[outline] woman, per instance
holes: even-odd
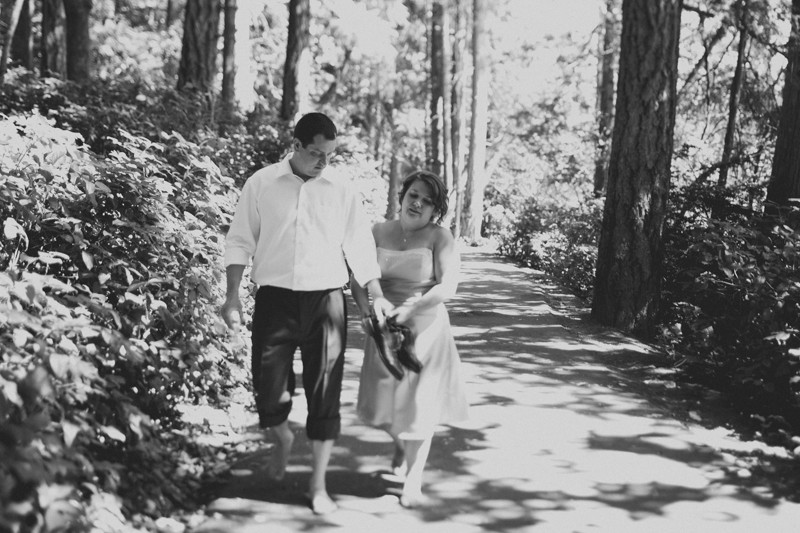
[[[412,507],[423,502],[422,477],[435,427],[440,424],[460,422],[467,418],[467,404],[460,375],[460,363],[444,302],[455,294],[459,264],[455,243],[450,231],[438,225],[447,210],[447,190],[439,177],[427,171],[416,171],[405,179],[400,192],[400,219],[377,224],[373,228],[382,275],[380,280],[384,295],[396,307],[386,316],[410,328],[414,335],[414,349],[422,367],[419,373],[406,371],[400,380],[393,377],[382,363],[373,340],[368,337],[361,374],[357,408],[360,418],[369,424],[387,431],[395,441],[395,454],[392,463],[393,471],[406,476],[400,500],[403,506]],[[362,320],[369,320],[369,303],[366,291],[352,280],[353,295],[362,313]]]

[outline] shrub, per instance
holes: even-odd
[[[800,216],[796,212],[785,217],[767,216],[731,205],[708,190],[697,192],[691,188],[676,191],[665,234],[666,266],[663,295],[663,339],[692,362],[696,376],[704,376],[709,385],[731,392],[731,396],[748,412],[784,417],[789,424],[800,427],[800,270]],[[719,218],[710,218],[713,210]]]
[[[223,176],[202,148],[174,135],[159,143],[121,131],[108,139],[109,157],[99,158],[80,146],[81,136],[59,129],[38,114],[0,119],[0,220],[4,221],[0,250],[0,349],[3,353],[0,368],[0,529],[14,530],[21,523],[36,524],[48,530],[89,522],[101,504],[106,514],[130,515],[141,511],[159,517],[198,498],[199,473],[181,464],[186,450],[200,451],[175,430],[181,426],[175,404],[211,400],[233,383],[230,367],[242,354],[232,353],[224,342],[224,328],[215,311],[220,295],[222,228],[230,216],[237,193],[232,180]]]
[[[498,251],[502,254],[530,267],[544,271],[552,276],[582,298],[589,299],[592,295],[596,257],[596,249],[601,219],[601,204],[597,201],[590,201],[578,208],[566,208],[554,205],[541,205],[532,197],[527,202],[519,216],[505,233],[501,233]]]

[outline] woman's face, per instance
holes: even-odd
[[[420,180],[416,180],[410,185],[403,198],[401,206],[401,216],[410,222],[419,222],[425,225],[432,220],[435,214],[432,192],[431,188],[424,182]]]

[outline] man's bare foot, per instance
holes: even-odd
[[[309,499],[311,509],[314,514],[323,515],[331,513],[338,510],[338,506],[331,498],[326,491],[322,490],[314,492],[310,492],[306,495]]]
[[[286,426],[281,425],[271,428],[271,432],[275,439],[275,446],[267,468],[267,473],[270,478],[277,480],[284,478],[294,439],[294,435],[290,429]]]

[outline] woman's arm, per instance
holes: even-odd
[[[449,230],[442,228],[437,228],[435,232],[433,253],[434,259],[434,270],[437,283],[421,297],[411,298],[393,310],[389,315],[394,317],[400,323],[404,323],[411,317],[421,311],[444,302],[455,295],[458,283],[458,277],[460,266],[460,258],[456,248],[455,240]]]

